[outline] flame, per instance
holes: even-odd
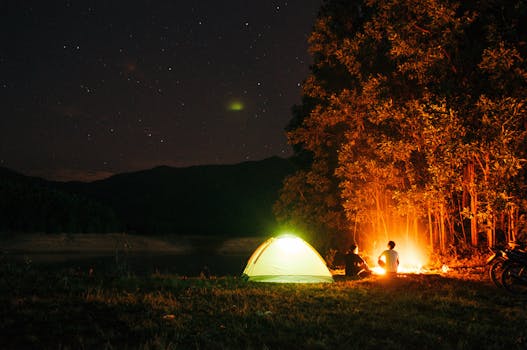
[[[376,275],[384,275],[386,272],[383,268],[379,266],[374,266],[376,267],[371,268],[372,273]]]

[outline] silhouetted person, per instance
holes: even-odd
[[[364,277],[370,274],[370,271],[365,261],[358,254],[358,248],[356,245],[352,245],[348,251],[345,256],[345,270],[346,276],[351,277]]]
[[[209,279],[211,278],[211,274],[209,269],[208,266],[205,265],[202,270],[200,274],[201,279],[202,278]]]
[[[381,253],[378,258],[378,262],[379,266],[383,267],[387,274],[388,275],[396,275],[398,270],[399,262],[399,257],[398,252],[394,250],[395,245],[395,241],[389,241],[387,245],[389,249],[386,250]]]

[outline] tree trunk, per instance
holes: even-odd
[[[381,197],[384,195],[380,192],[382,191],[377,190],[375,196],[376,209],[377,217],[378,222],[382,228],[383,234],[384,232],[385,239],[388,239],[388,229],[386,224],[384,212],[382,203],[381,202]]]
[[[435,244],[434,243],[434,231],[433,226],[432,215],[431,211],[430,204],[428,204],[427,211],[428,220],[429,240],[431,250],[434,251]]]
[[[487,242],[489,247],[493,246],[494,239],[493,234],[495,228],[494,211],[490,204],[489,191],[490,186],[489,185],[490,163],[490,153],[485,153],[484,159],[485,161],[483,171],[483,180],[484,184],[486,201],[486,228]]]
[[[495,221],[493,215],[491,218],[487,220],[487,227],[486,231],[487,237],[488,247],[490,247],[494,246],[495,236]]]
[[[419,232],[419,219],[417,214],[415,214],[413,220],[413,228],[412,228],[414,235],[414,240],[417,241],[415,242],[420,241]]]
[[[439,239],[441,253],[446,251],[446,239],[445,220],[444,205],[442,202],[439,207]]]
[[[517,208],[513,205],[508,212],[509,222],[507,236],[507,240],[510,241],[515,241],[516,239],[516,218]]]
[[[477,213],[478,207],[477,194],[475,180],[475,165],[473,161],[470,161],[467,166],[467,180],[466,185],[468,192],[470,196],[470,225],[471,243],[474,247],[478,245],[478,234]]]

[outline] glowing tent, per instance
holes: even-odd
[[[323,259],[313,247],[300,238],[292,235],[285,235],[274,238],[270,238],[259,246],[254,252],[249,259],[246,267],[242,273],[249,281],[262,282],[293,283],[312,283],[333,282],[333,278]]]

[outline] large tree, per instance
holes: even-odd
[[[495,242],[496,228],[507,233],[509,239],[517,237],[525,207],[521,200],[526,194],[527,111],[525,104],[527,93],[527,30],[521,25],[527,21],[527,5],[525,1],[459,1],[431,0],[351,1],[327,0],[323,4],[310,39],[310,49],[315,62],[304,85],[304,104],[298,107],[288,131],[289,139],[299,154],[308,154],[311,161],[299,172],[287,180],[275,209],[281,219],[309,224],[321,240],[338,237],[352,237],[357,241],[385,238],[397,232],[416,239],[426,239],[431,246],[444,251],[450,243],[469,241],[476,246],[482,230],[489,244]]]

